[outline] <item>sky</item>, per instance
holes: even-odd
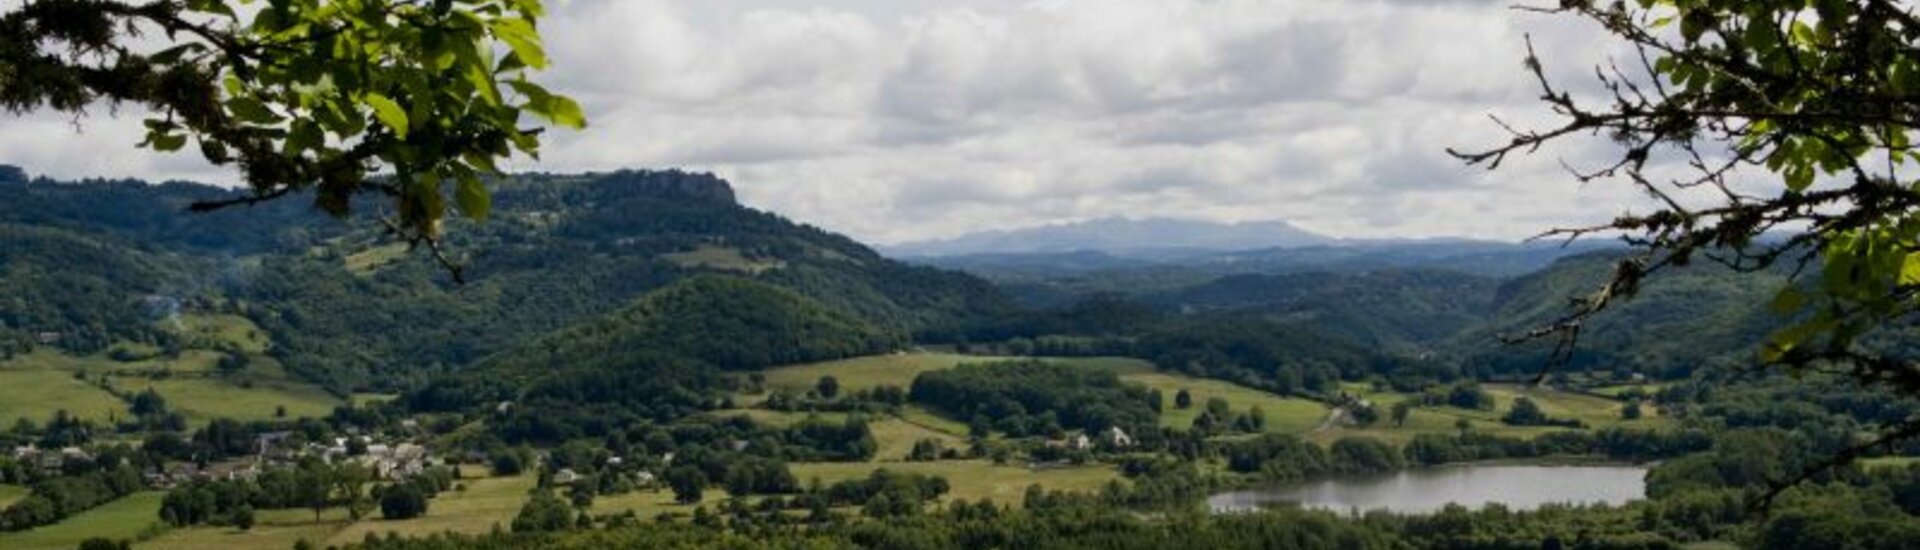
[[[882,244],[1112,216],[1236,221],[1281,220],[1333,236],[1521,238],[1554,227],[1608,219],[1644,202],[1622,183],[1576,183],[1561,165],[1596,165],[1615,150],[1603,139],[1575,139],[1489,172],[1451,159],[1444,149],[1493,146],[1506,138],[1489,114],[1527,128],[1554,123],[1520,61],[1530,33],[1556,80],[1589,81],[1595,65],[1624,52],[1585,21],[1512,10],[1513,0],[842,0],[813,2],[750,0],[552,0],[541,26],[554,66],[539,78],[582,101],[590,120],[587,130],[549,132],[541,159],[509,162],[510,169],[563,172],[666,167],[713,172],[731,181],[745,204]],[[84,117],[53,113],[0,116],[0,161],[58,178],[103,176],[233,183],[235,174],[186,154],[158,154],[135,148],[141,137],[138,113],[96,109]]]

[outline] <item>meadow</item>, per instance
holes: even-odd
[[[0,548],[11,550],[71,550],[88,538],[101,537],[116,539],[133,539],[155,528],[160,523],[158,512],[164,492],[137,493],[79,514],[60,523],[20,532],[0,533]]]
[[[192,424],[201,425],[219,416],[247,420],[275,418],[283,406],[287,417],[324,416],[345,401],[289,374],[279,362],[263,354],[269,344],[265,333],[246,318],[232,315],[186,315],[163,322],[181,332],[191,347],[235,349],[250,355],[245,369],[227,375],[219,372],[218,365],[226,353],[209,349],[184,349],[174,357],[161,356],[159,348],[127,341],[112,346],[109,351],[88,355],[71,355],[43,349],[0,362],[0,422],[12,423],[21,417],[43,423],[61,409],[79,417],[103,423],[127,416],[127,405],[113,393],[130,394],[152,388],[166,399],[171,409],[184,413]]]
[[[1459,429],[1459,422],[1464,419],[1471,430],[1511,437],[1530,437],[1574,428],[1543,426],[1510,426],[1501,421],[1516,399],[1523,396],[1533,400],[1550,418],[1578,420],[1590,429],[1612,427],[1664,428],[1671,424],[1652,405],[1643,405],[1641,420],[1622,419],[1623,402],[1596,395],[1537,388],[1516,384],[1483,384],[1483,389],[1494,398],[1495,406],[1492,410],[1476,410],[1445,406],[1415,406],[1403,425],[1394,425],[1389,413],[1395,404],[1420,398],[1415,394],[1376,390],[1365,384],[1343,384],[1343,391],[1371,402],[1381,413],[1381,420],[1373,426],[1340,425],[1328,430],[1313,432],[1309,438],[1321,443],[1328,443],[1346,436],[1366,436],[1401,445],[1416,435],[1424,433],[1456,433]]]
[[[948,461],[891,463],[880,466],[856,463],[798,463],[790,465],[794,475],[805,485],[815,478],[826,484],[851,479],[864,478],[880,467],[893,472],[909,472],[945,477],[952,487],[942,501],[950,502],[956,499],[977,500],[987,497],[1000,504],[1020,505],[1027,487],[1037,484],[1049,490],[1090,492],[1099,490],[1112,481],[1120,479],[1119,473],[1110,467],[1093,465],[1034,468],[1018,465],[997,466],[986,460]]]
[[[938,353],[902,353],[898,354],[872,356],[770,369],[765,371],[768,388],[800,392],[812,390],[821,377],[831,375],[837,379],[843,391],[859,391],[881,386],[910,387],[915,377],[925,372],[949,369],[961,364],[999,361],[1007,358]]]

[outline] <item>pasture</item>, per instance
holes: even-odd
[[[20,532],[0,533],[0,548],[11,550],[71,550],[87,539],[97,537],[113,539],[134,539],[160,524],[158,513],[164,493],[155,491],[137,493],[83,512],[59,523]]]
[[[1050,490],[1087,492],[1098,491],[1111,481],[1120,479],[1119,473],[1109,467],[1095,465],[1050,467],[1035,469],[1017,465],[996,466],[985,460],[965,460],[960,461],[912,462],[891,463],[880,465],[856,463],[797,463],[790,465],[795,477],[805,484],[816,478],[825,484],[851,479],[864,478],[877,469],[940,476],[948,480],[952,488],[942,500],[947,503],[959,498],[974,501],[987,497],[1000,504],[1020,505],[1028,485],[1039,485]]]

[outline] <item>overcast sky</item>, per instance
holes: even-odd
[[[1582,79],[1616,47],[1586,24],[1510,10],[1511,0],[1067,0],[1023,1],[845,0],[816,2],[735,0],[555,0],[542,26],[555,66],[544,79],[584,102],[591,121],[586,132],[552,132],[541,162],[513,162],[514,169],[566,171],[675,167],[719,173],[753,206],[879,243],[1118,215],[1235,221],[1281,219],[1321,233],[1354,237],[1464,236],[1515,239],[1551,226],[1609,218],[1636,203],[1633,194],[1615,184],[1576,185],[1558,166],[1562,158],[1580,164],[1609,150],[1595,139],[1518,161],[1492,174],[1447,158],[1444,148],[1495,144],[1503,138],[1488,113],[1525,125],[1550,122],[1520,64],[1524,34],[1531,32],[1557,75]],[[0,118],[0,161],[56,177],[114,176],[232,182],[231,172],[206,166],[193,155],[156,155],[132,147],[141,140],[137,118],[98,111],[84,119],[48,114]]]

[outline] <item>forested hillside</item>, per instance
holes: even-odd
[[[621,308],[647,292],[704,272],[728,274],[787,289],[864,326],[863,333],[896,335],[998,313],[1007,306],[990,285],[968,276],[886,260],[853,240],[735,204],[729,185],[709,175],[675,172],[625,172],[582,176],[524,175],[498,184],[493,215],[486,223],[455,223],[446,242],[469,281],[459,285],[426,254],[392,242],[372,219],[345,223],[318,214],[296,199],[193,216],[184,211],[193,201],[235,198],[233,192],[186,183],[27,180],[16,168],[0,173],[0,221],[10,236],[0,250],[8,286],[19,287],[0,308],[10,350],[23,351],[34,344],[91,353],[116,340],[155,342],[166,337],[157,327],[176,307],[243,315],[271,334],[271,354],[296,373],[343,392],[352,388],[396,388],[429,374],[454,369]]]

